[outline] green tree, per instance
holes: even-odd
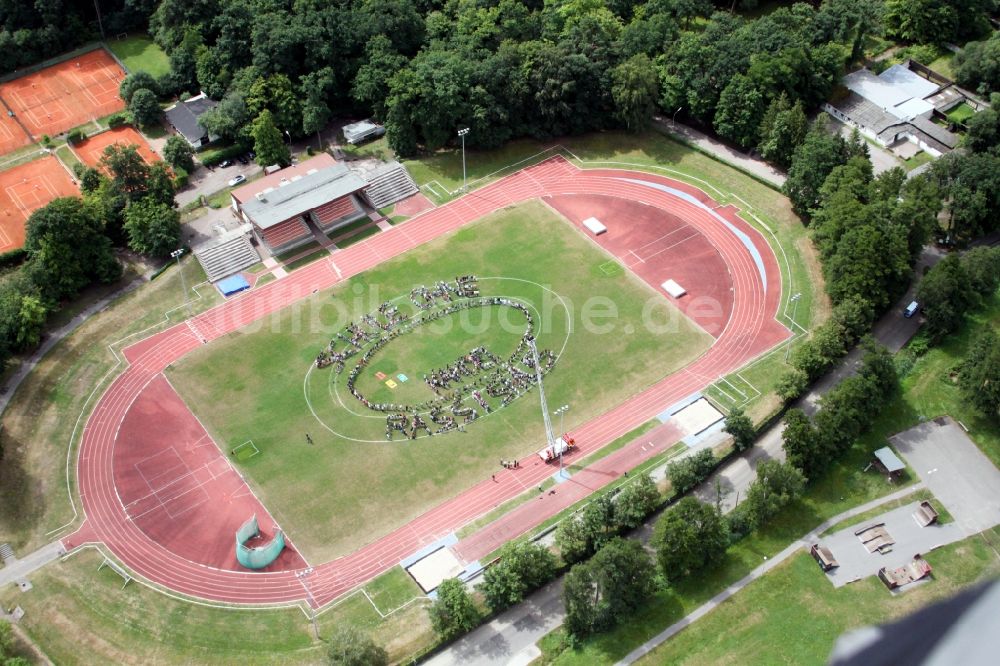
[[[527,542],[515,543],[510,541],[500,551],[497,562],[485,570],[483,581],[479,588],[483,593],[487,604],[493,612],[497,612],[520,602],[531,591],[550,581],[555,572],[555,558],[547,548],[538,544]]]
[[[758,147],[764,159],[784,169],[790,166],[795,149],[804,141],[808,128],[808,121],[800,100],[791,105],[786,94],[782,94],[779,98],[772,101],[762,120],[759,131],[760,143]]]
[[[981,110],[965,122],[967,129],[964,143],[974,152],[984,152],[1000,143],[1000,113],[997,109],[997,105],[1000,105],[1000,93],[994,93],[991,97],[992,107]]]
[[[179,136],[175,135],[171,135],[166,141],[163,151],[164,158],[174,169],[183,169],[189,173],[195,170],[193,155],[193,150],[186,140]]]
[[[27,222],[25,249],[33,265],[35,279],[45,298],[55,301],[74,295],[93,280],[112,282],[121,276],[121,267],[114,255],[110,241],[103,233],[103,225],[90,207],[83,206],[77,197],[65,197],[56,199],[32,213]]]
[[[685,497],[660,517],[655,526],[652,544],[656,550],[658,563],[663,574],[668,581],[678,581],[688,574],[699,570],[723,557],[729,544],[728,530],[720,515],[714,508],[691,497]]]
[[[156,81],[149,73],[139,70],[125,77],[119,87],[119,94],[121,98],[127,105],[131,103],[134,93],[139,90],[144,89],[151,91],[156,95],[158,92],[158,86]]]
[[[303,94],[302,115],[302,133],[308,135],[317,133],[325,127],[330,118],[331,114],[328,101],[335,84],[334,72],[331,68],[327,67],[303,76],[300,87]]]
[[[386,119],[386,102],[390,91],[389,82],[394,73],[404,68],[408,60],[396,51],[391,40],[386,35],[378,34],[371,38],[365,46],[364,59],[355,76],[351,90],[352,98],[363,106],[371,109],[377,119]]]
[[[791,355],[791,365],[801,371],[808,381],[815,380],[825,373],[846,351],[846,337],[843,327],[835,320],[831,319],[813,331],[812,337],[808,339],[797,347]]]
[[[976,295],[971,285],[962,262],[958,255],[951,254],[945,257],[931,268],[919,283],[917,290],[917,300],[922,304],[927,331],[934,341],[938,341],[956,329],[963,323],[966,313],[975,301]]]
[[[283,167],[288,166],[291,162],[291,155],[282,135],[275,125],[271,112],[265,108],[254,122],[251,132],[254,140],[254,149],[257,155],[256,160],[260,166],[267,166],[277,164]]]
[[[986,327],[973,341],[966,358],[959,367],[959,386],[963,396],[967,400],[980,412],[996,421],[1000,421],[1000,339],[994,331]]]
[[[883,225],[870,224],[848,229],[837,244],[836,251],[824,265],[824,274],[827,280],[827,292],[836,304],[848,298],[863,298],[871,301],[874,308],[880,311],[887,307],[906,287],[910,273],[910,255],[907,239],[907,230],[896,224]]]
[[[237,91],[230,91],[222,99],[217,106],[199,117],[199,123],[211,134],[233,141],[242,139],[250,117],[243,95]]]
[[[990,297],[1000,286],[1000,247],[980,247],[971,248],[960,258],[969,286],[973,292],[982,298]]]
[[[647,516],[653,513],[660,505],[661,497],[656,485],[648,473],[639,475],[624,486],[615,498],[615,521],[620,529],[633,529],[641,525]]]
[[[128,107],[134,121],[141,127],[148,127],[158,123],[161,115],[161,110],[155,94],[149,89],[144,88],[134,91]]]
[[[714,469],[717,462],[711,449],[703,449],[695,454],[670,463],[667,468],[667,474],[675,494],[682,495],[695,487],[707,478]]]
[[[124,227],[128,237],[129,247],[137,252],[154,257],[165,257],[178,247],[180,239],[180,216],[177,210],[149,198],[131,204],[126,208]]]
[[[451,578],[442,582],[437,589],[437,598],[428,610],[433,628],[442,639],[446,641],[468,632],[476,626],[480,620],[480,614],[462,582],[456,578]]]
[[[808,480],[815,480],[830,462],[829,454],[821,449],[821,441],[814,427],[806,414],[801,409],[790,409],[784,417],[785,426],[782,432],[783,448],[786,454],[788,463],[799,469]]]
[[[884,3],[879,0],[826,0],[821,4],[816,16],[816,26],[823,38],[851,44],[850,60],[855,61],[863,55],[864,40],[870,35],[881,33],[884,9]]]
[[[327,658],[326,663],[332,666],[386,666],[389,662],[387,653],[385,649],[375,644],[371,638],[350,625],[342,623],[337,625],[327,639]]]
[[[746,76],[738,74],[725,86],[720,96],[714,119],[714,126],[719,135],[745,148],[757,145],[763,115],[765,100],[763,95],[753,80]]]
[[[1000,32],[994,32],[988,40],[968,43],[955,56],[953,60],[956,81],[961,85],[976,90],[984,96],[992,92],[1000,91]]]
[[[114,144],[106,147],[99,162],[100,166],[110,172],[112,183],[115,191],[123,196],[129,201],[136,201],[145,197],[149,190],[150,182],[150,168],[139,153],[135,145],[122,145]]]
[[[774,460],[766,460],[759,463],[756,471],[757,477],[748,489],[740,509],[745,515],[751,529],[756,530],[762,527],[785,506],[800,497],[804,489],[806,479],[801,472],[792,465]]]
[[[618,538],[610,542],[597,552],[591,560],[585,563],[576,564],[565,577],[563,595],[566,612],[564,626],[571,635],[581,638],[595,632],[607,630],[628,617],[651,595],[655,588],[653,579],[654,569],[650,557],[641,544],[636,541]]]
[[[555,543],[563,560],[568,563],[579,562],[591,554],[592,541],[590,537],[589,531],[580,518],[576,515],[565,518],[559,525],[555,534]]]
[[[730,411],[725,420],[724,431],[732,436],[734,441],[734,446],[737,451],[744,451],[752,446],[756,438],[757,433],[752,421],[741,408],[737,407]]]
[[[807,373],[800,368],[792,366],[780,377],[776,388],[776,392],[779,397],[787,403],[797,398],[803,394],[808,386],[810,379]]]
[[[38,345],[48,311],[38,288],[30,281],[25,271],[19,271],[9,275],[0,285],[0,359],[5,359],[13,353],[31,350]]]
[[[805,139],[794,151],[784,190],[786,194],[792,202],[795,213],[807,218],[820,202],[819,192],[827,176],[838,166],[847,162],[849,156],[847,146],[843,138],[830,132],[827,128],[828,116],[820,114],[807,133]]]
[[[608,495],[603,495],[587,505],[582,514],[582,522],[587,531],[590,543],[590,551],[595,552],[616,535],[618,527],[615,512],[615,504]]]
[[[632,57],[618,65],[612,72],[612,98],[614,102],[616,116],[632,131],[640,131],[648,126],[655,111],[658,97],[658,77],[651,60],[644,53]]]

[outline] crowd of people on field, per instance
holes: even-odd
[[[536,351],[540,368],[536,370],[536,352],[533,348],[534,324],[531,311],[522,302],[501,296],[481,297],[476,276],[466,275],[449,282],[439,281],[432,287],[419,286],[411,291],[410,299],[421,312],[412,318],[390,301],[382,303],[376,310],[361,317],[361,324],[351,322],[335,335],[314,362],[318,368],[333,366],[338,374],[346,370],[346,361],[361,353],[360,358],[349,372],[346,383],[351,394],[368,409],[386,413],[386,439],[390,441],[397,432],[412,440],[421,432],[431,435],[459,429],[478,418],[480,411],[487,414],[495,409],[490,402],[505,406],[536,384],[538,372],[550,371],[557,357],[550,349]],[[390,341],[419,325],[428,323],[466,309],[503,305],[519,311],[527,320],[526,329],[513,353],[505,360],[483,346],[475,348],[452,363],[423,376],[424,381],[438,398],[417,404],[405,405],[371,401],[355,388],[358,377],[369,365],[372,358]],[[437,310],[430,309],[439,302],[446,304]],[[475,403],[465,402],[470,395]]]

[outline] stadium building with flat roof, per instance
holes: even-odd
[[[365,179],[344,165],[337,162],[326,152],[304,162],[278,171],[232,191],[232,208],[235,214],[250,225],[256,238],[273,253],[281,253],[313,240],[314,232],[325,234],[367,215],[359,198],[368,184]]]

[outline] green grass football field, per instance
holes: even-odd
[[[532,389],[507,406],[466,426],[466,431],[387,443],[385,416],[365,409],[345,388],[346,371],[338,376],[332,368],[311,369],[316,355],[339,329],[388,300],[406,301],[412,287],[471,274],[478,276],[482,295],[516,298],[532,310],[539,351],[550,349],[560,356],[544,381],[550,407],[570,404],[564,425],[567,430],[602,413],[699,356],[711,343],[711,338],[673,308],[667,300],[630,273],[607,270],[608,256],[542,203],[532,202],[498,213],[386,263],[298,306],[289,308],[267,324],[232,334],[183,358],[168,373],[170,380],[224,451],[251,439],[262,453],[235,463],[305,557],[316,563],[343,554],[403,524],[489,475],[501,459],[523,456],[544,446],[544,435],[537,390]],[[357,388],[373,401],[416,402],[434,397],[420,377],[483,344],[503,357],[516,347],[526,323],[522,314],[501,307],[464,310],[401,335],[381,349],[358,379]],[[672,316],[678,330],[655,334],[643,325],[643,308],[652,308],[656,322]],[[396,377],[395,389],[385,384]]]

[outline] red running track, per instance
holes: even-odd
[[[172,363],[196,347],[274,313],[300,299],[368,269],[505,206],[537,197],[588,194],[642,202],[678,216],[710,240],[730,272],[733,296],[730,318],[710,349],[690,365],[571,433],[577,440],[581,457],[594,451],[659,413],[667,406],[699,390],[756,357],[787,337],[788,331],[775,320],[780,298],[781,282],[776,260],[764,238],[727,207],[715,210],[750,239],[763,259],[767,288],[748,248],[709,210],[716,205],[703,192],[676,181],[643,173],[613,170],[580,170],[561,158],[552,158],[494,183],[292,273],[288,277],[242,295],[125,349],[128,366],[98,401],[84,429],[78,460],[78,484],[86,519],[80,530],[63,540],[68,550],[87,542],[101,542],[138,576],[178,593],[219,602],[266,605],[306,602],[318,608],[397,564],[407,556],[552,475],[553,467],[528,463],[517,474],[498,475],[498,483],[488,479],[351,554],[313,567],[258,572],[234,570],[189,559],[158,544],[131,518],[120,497],[115,466],[115,448],[120,429],[137,397]],[[538,501],[539,511],[521,512],[519,522],[503,526],[512,537],[550,515]],[[707,209],[675,195],[642,184],[657,183],[682,191],[707,205]],[[458,546],[467,557],[479,556],[490,540],[481,540]]]

